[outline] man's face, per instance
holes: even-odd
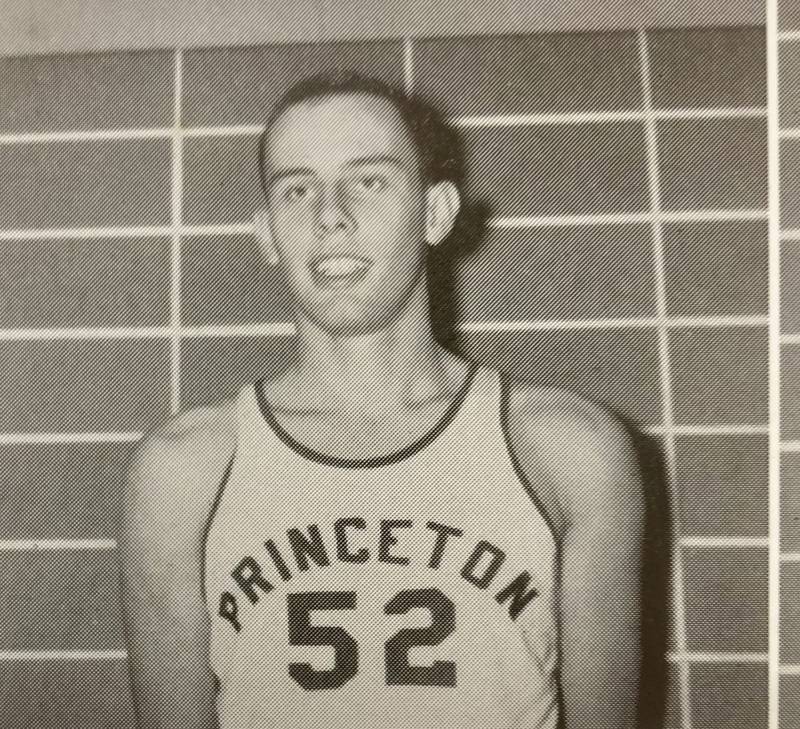
[[[328,331],[345,335],[373,331],[393,321],[421,280],[426,252],[425,231],[426,191],[420,171],[416,149],[397,110],[387,100],[363,94],[349,94],[300,103],[287,109],[272,127],[265,156],[269,220],[273,243],[299,310],[308,319]]]

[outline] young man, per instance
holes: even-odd
[[[439,345],[430,330],[426,252],[450,235],[460,206],[459,189],[448,176],[447,150],[436,149],[436,120],[419,104],[376,82],[354,78],[304,83],[289,92],[272,116],[262,139],[262,173],[268,203],[255,222],[266,260],[281,267],[290,288],[298,337],[298,357],[280,376],[245,386],[234,401],[186,412],[147,437],[138,448],[128,480],[121,547],[130,662],[140,725],[147,729],[354,729],[554,729],[621,729],[634,726],[638,684],[642,492],[631,443],[623,428],[602,410],[566,392],[530,388],[466,361]]]

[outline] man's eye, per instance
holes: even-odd
[[[387,180],[381,175],[373,174],[371,175],[363,175],[357,179],[357,186],[362,190],[369,192],[377,192],[384,189],[387,185]]]
[[[308,186],[301,184],[293,184],[285,188],[282,195],[282,198],[287,201],[292,202],[300,201],[308,196],[309,190]]]

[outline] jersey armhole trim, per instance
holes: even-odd
[[[201,592],[204,603],[208,606],[206,587],[206,570],[207,544],[211,526],[215,517],[224,492],[231,474],[236,454],[236,448],[234,448],[216,491],[215,497],[206,520],[203,530],[200,545],[201,552],[200,557],[201,575]]]
[[[508,377],[504,373],[500,373],[500,423],[507,453],[515,474],[527,493],[529,497],[547,525],[556,546],[560,547],[561,537],[553,522],[551,517],[527,476],[514,449],[511,437],[509,424],[510,414],[511,384]]]

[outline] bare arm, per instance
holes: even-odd
[[[528,398],[517,408],[516,437],[522,463],[533,485],[541,485],[545,502],[551,506],[560,532],[559,617],[561,654],[560,675],[565,729],[634,729],[639,687],[641,642],[640,631],[641,567],[643,516],[643,491],[632,444],[624,428],[605,412],[573,396],[552,394],[542,398]]]
[[[221,414],[209,410],[190,413],[140,443],[130,469],[124,501],[120,548],[125,626],[135,704],[140,729],[216,729],[215,680],[209,665],[209,622],[202,596],[201,576],[202,542],[206,521],[233,449],[232,430]]]

